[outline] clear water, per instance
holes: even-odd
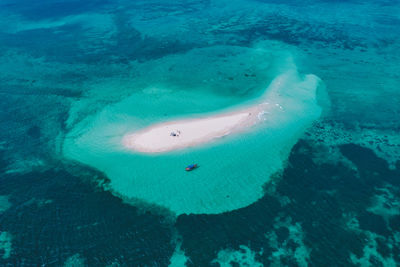
[[[213,266],[395,266],[399,264],[400,202],[400,90],[400,3],[396,1],[276,1],[272,0],[198,1],[98,1],[48,0],[39,2],[5,0],[0,6],[0,266],[60,266],[65,265],[114,266]],[[126,151],[121,146],[120,140],[124,133],[165,120],[209,114],[246,105],[259,98],[275,78],[289,71],[294,73],[283,88],[280,100],[287,104],[286,113],[276,117],[277,124],[266,125],[241,137],[233,137],[202,147],[159,156],[145,156]],[[193,161],[202,166],[188,176],[182,168]],[[311,77],[320,83],[307,82],[307,77]]]
[[[178,214],[203,213],[218,213],[245,207],[263,196],[263,185],[271,175],[281,170],[291,148],[307,127],[321,115],[321,108],[317,102],[317,88],[321,87],[319,79],[314,76],[299,77],[294,65],[287,58],[260,57],[265,54],[270,55],[273,51],[265,49],[263,53],[255,52],[261,65],[268,61],[279,61],[287,65],[284,73],[278,75],[266,89],[261,87],[262,96],[258,97],[272,107],[268,114],[263,115],[265,120],[261,126],[239,135],[224,138],[218,142],[180,151],[150,155],[141,155],[128,150],[121,145],[125,135],[141,128],[141,126],[181,116],[180,111],[187,114],[185,118],[196,117],[221,108],[223,102],[235,102],[234,97],[221,96],[207,92],[187,92],[181,86],[177,87],[145,88],[142,92],[133,94],[119,102],[109,106],[75,126],[66,137],[63,146],[63,154],[70,159],[77,160],[103,171],[111,181],[110,185],[113,192],[122,197],[142,200],[165,207]],[[191,76],[206,76],[203,71],[207,72],[210,80],[221,80],[221,75],[215,75],[215,69],[220,67],[209,63],[207,69],[193,70],[185,75],[189,81]],[[225,57],[231,64],[236,60],[245,61],[243,57],[253,53],[252,48],[241,55],[237,55],[233,58]],[[202,166],[190,174],[184,171],[185,166],[194,162]],[[200,55],[209,55],[209,51],[204,49]],[[176,57],[164,60],[176,61]],[[184,54],[180,57],[193,58]],[[244,103],[252,103],[244,98]],[[211,87],[216,85],[211,81]],[[183,83],[181,78],[178,83]]]

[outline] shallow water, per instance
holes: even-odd
[[[107,107],[95,115],[83,121],[68,133],[63,144],[63,156],[90,165],[104,172],[110,179],[111,190],[118,195],[130,199],[139,199],[168,208],[176,214],[205,213],[218,213],[244,207],[262,197],[263,193],[262,187],[269,177],[281,169],[291,148],[304,131],[321,113],[321,107],[317,104],[316,92],[321,83],[316,76],[309,76],[301,78],[294,68],[288,64],[287,70],[272,81],[259,100],[270,106],[268,113],[263,115],[265,122],[241,135],[234,135],[223,138],[218,142],[173,152],[150,155],[135,153],[126,149],[122,143],[125,135],[140,129],[141,123],[147,125],[158,121],[160,114],[163,114],[162,120],[167,121],[175,111],[183,110],[188,111],[207,112],[210,105],[217,109],[222,97],[216,97],[212,94],[202,95],[198,93],[187,94],[180,88],[169,90],[167,96],[163,90],[152,90],[150,96],[145,88],[144,93],[135,94],[117,103]],[[202,166],[189,174],[184,171],[184,167],[193,162]],[[137,113],[137,106],[141,106],[140,113],[148,114],[145,123]],[[152,98],[158,98],[154,103]],[[208,70],[212,69],[211,64]]]
[[[20,1],[3,1],[0,5],[0,130],[0,266],[54,266],[78,264],[92,266],[168,266],[209,266],[395,266],[399,264],[400,212],[398,208],[400,169],[400,76],[400,5],[398,1],[243,1],[111,1],[43,1],[39,3]],[[285,88],[283,97],[291,108],[297,105],[307,112],[297,114],[294,108],[277,119],[280,124],[272,128],[266,125],[242,138],[234,136],[206,146],[158,156],[145,156],[124,150],[119,142],[124,133],[166,120],[210,114],[246,105],[259,98],[274,79],[290,69],[297,73]],[[316,98],[292,94],[308,73],[322,80]],[[188,176],[182,168],[195,160],[202,166]],[[315,83],[304,86],[314,92]],[[320,106],[323,116],[318,118]]]

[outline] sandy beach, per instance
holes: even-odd
[[[229,135],[241,132],[255,125],[259,122],[265,120],[263,115],[266,114],[269,104],[267,103],[259,103],[251,106],[232,111],[201,118],[187,119],[173,121],[156,124],[131,134],[126,135],[123,139],[123,143],[126,148],[145,153],[158,153],[171,151],[199,145],[214,141],[219,138]]]

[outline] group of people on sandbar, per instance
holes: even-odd
[[[170,136],[176,137],[179,137],[181,133],[181,131],[179,130],[177,130],[172,132],[171,131]]]

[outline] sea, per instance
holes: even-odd
[[[0,5],[0,266],[234,266],[362,266],[400,266],[400,0],[175,0],[90,0],[1,0]],[[272,106],[271,112],[260,114],[261,126],[202,145],[166,153],[144,154],[127,149],[122,142],[126,135],[159,122],[204,117],[252,105],[271,92],[276,92],[262,104]],[[196,162],[200,167],[188,173],[184,167]]]

